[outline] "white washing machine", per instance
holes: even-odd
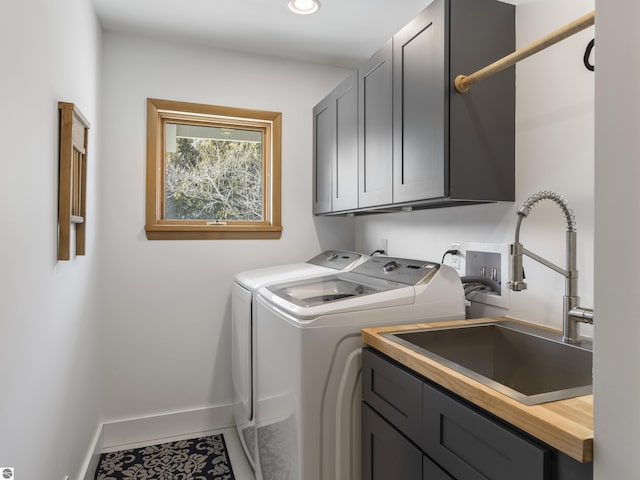
[[[259,361],[256,366],[255,455],[256,478],[266,480],[357,480],[361,478],[360,455],[361,346],[361,328],[385,325],[464,319],[465,315],[463,286],[456,271],[447,266],[429,262],[387,257],[372,257],[349,272],[264,287],[259,290],[257,301],[256,355]]]
[[[254,296],[258,289],[268,284],[310,278],[351,269],[370,257],[358,253],[330,250],[321,253],[306,262],[269,267],[238,273],[235,277],[232,289],[232,375],[234,394],[234,414],[237,431],[246,454],[253,464],[255,439],[253,427],[255,399],[253,374],[255,366],[255,307]]]

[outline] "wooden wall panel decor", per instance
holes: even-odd
[[[58,240],[58,260],[70,260],[71,248],[70,244],[72,225],[75,225],[75,255],[85,255],[86,215],[86,179],[88,131],[91,125],[73,103],[59,102],[58,105],[60,116],[59,185],[58,224],[59,229]]]

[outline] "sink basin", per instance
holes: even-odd
[[[590,342],[579,346],[562,343],[560,334],[540,328],[513,322],[505,321],[450,327],[417,330],[382,334],[386,337],[457,371],[526,405],[533,405],[592,393],[592,354]]]

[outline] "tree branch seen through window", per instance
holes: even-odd
[[[147,235],[149,239],[170,238],[278,238],[282,229],[280,223],[280,151],[281,117],[279,113],[173,102],[148,99],[147,193]]]

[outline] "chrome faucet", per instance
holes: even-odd
[[[512,259],[512,281],[508,283],[508,288],[514,291],[521,291],[526,289],[527,285],[524,281],[524,274],[522,260],[523,254],[531,258],[559,273],[565,277],[565,294],[563,298],[563,342],[571,344],[579,344],[578,322],[593,324],[594,313],[593,309],[579,307],[578,286],[578,273],[576,263],[576,239],[575,218],[572,210],[565,199],[557,193],[550,191],[541,191],[529,197],[517,211],[518,219],[516,227],[514,243],[510,245],[510,255]],[[567,226],[566,237],[566,270],[560,267],[523,247],[520,241],[520,229],[523,219],[528,216],[534,205],[545,199],[554,201],[560,207],[564,214]]]

